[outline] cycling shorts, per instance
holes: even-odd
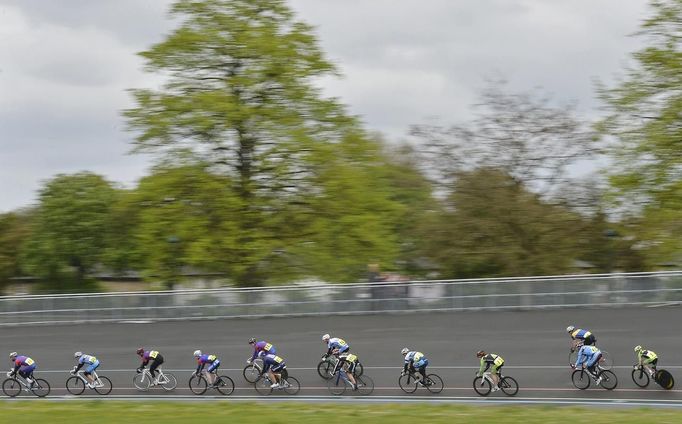
[[[19,370],[18,369],[19,374],[23,376],[24,377],[31,375],[36,368],[36,366],[34,363],[33,365],[27,366],[21,366]]]
[[[99,360],[97,360],[93,363],[88,365],[88,366],[85,370],[85,374],[89,374],[93,372],[100,364]]]
[[[207,372],[212,372],[218,368],[220,364],[220,360],[217,359],[208,367]]]
[[[499,366],[493,363],[491,367],[491,372],[494,373],[500,373],[501,368],[504,366],[504,362],[502,362]]]
[[[429,362],[428,363],[428,359],[423,358],[418,361],[413,363],[413,367],[416,369],[427,366]]]
[[[278,372],[285,368],[286,365],[283,361],[275,366],[271,367],[271,371],[274,372]]]

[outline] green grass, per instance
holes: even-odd
[[[478,406],[414,404],[408,405],[384,404],[365,404],[269,403],[249,403],[222,401],[210,403],[175,403],[163,402],[151,403],[98,401],[86,402],[81,401],[55,402],[32,401],[28,402],[0,402],[0,423],[27,423],[38,424],[67,423],[71,424],[94,423],[156,423],[160,424],[191,423],[208,424],[212,423],[261,424],[294,423],[298,424],[319,423],[329,424],[376,423],[430,423],[492,423],[496,424],[513,423],[544,424],[574,422],[605,423],[682,423],[682,411],[667,409],[626,408],[618,409],[605,407],[585,408],[580,407]]]

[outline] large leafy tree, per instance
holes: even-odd
[[[22,261],[28,273],[43,278],[47,288],[51,290],[82,289],[91,281],[92,273],[100,262],[105,245],[105,235],[108,229],[110,208],[116,197],[116,189],[101,176],[86,172],[69,175],[59,175],[46,183],[39,193],[39,204],[32,221],[32,234],[22,250]]]
[[[610,113],[597,127],[613,142],[611,152],[613,163],[609,168],[612,198],[623,213],[641,217],[640,225],[634,230],[642,240],[640,247],[649,253],[649,260],[653,263],[668,259],[679,259],[679,253],[682,248],[682,208],[682,126],[682,0],[655,0],[650,3],[652,13],[643,23],[639,34],[646,46],[633,54],[634,62],[621,82],[613,88],[602,88],[601,93]]]
[[[30,213],[21,211],[0,214],[0,290],[4,284],[8,283],[10,278],[17,277],[22,275],[20,255],[22,246],[28,238],[30,234]]]

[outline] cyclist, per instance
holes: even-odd
[[[572,324],[565,329],[570,335],[572,339],[571,347],[573,352],[581,343],[585,345],[593,345],[596,343],[596,339],[593,333],[588,330],[577,328],[576,329]]]
[[[286,365],[284,359],[276,355],[272,354],[266,354],[263,358],[263,368],[261,372],[261,376],[267,372],[270,379],[273,382],[270,387],[273,388],[281,388],[280,381],[281,383],[282,373],[286,379]]]
[[[251,338],[248,343],[254,347],[254,351],[251,359],[246,362],[250,363],[258,357],[263,356],[267,354],[276,354],[276,349],[272,344],[265,341],[259,341],[257,342],[255,338]]]
[[[417,371],[421,374],[422,378],[420,382],[424,387],[427,383],[426,376],[426,368],[428,364],[428,360],[423,353],[416,351],[411,351],[406,347],[401,350],[401,353],[404,357],[404,368],[401,375],[405,375],[409,372],[409,373],[413,373]]]
[[[501,369],[504,365],[505,361],[502,357],[496,354],[492,353],[487,353],[483,350],[479,350],[476,355],[480,360],[480,367],[477,375],[482,376],[484,372],[490,369],[491,371],[491,376],[493,380],[494,384],[492,391],[496,391],[499,390],[499,383],[500,379]]]
[[[658,360],[657,354],[653,351],[645,349],[640,345],[637,345],[634,349],[638,359],[638,365],[634,367],[636,368],[641,366],[644,367],[648,374],[653,377],[656,372],[656,367]]]
[[[92,373],[100,364],[99,360],[95,356],[84,354],[80,351],[74,353],[74,356],[77,360],[77,364],[74,368],[71,373],[75,375],[83,366],[87,364],[87,368],[85,369],[84,374],[88,381],[88,388],[93,388],[95,383],[94,377]]]
[[[29,385],[29,390],[34,385],[33,373],[37,365],[35,361],[31,358],[27,356],[23,355],[19,355],[15,352],[11,352],[9,356],[11,362],[13,362],[14,366],[13,370],[10,372],[10,376],[16,376],[17,373],[26,380]]]
[[[142,359],[142,364],[138,367],[137,372],[140,373],[145,367],[150,362],[150,366],[149,370],[152,378],[152,385],[156,385],[159,384],[158,379],[156,375],[156,369],[164,362],[164,358],[158,351],[152,350],[145,351],[144,348],[141,347],[136,350],[136,352]]]
[[[216,381],[217,370],[221,362],[216,355],[208,354],[202,354],[201,350],[195,350],[193,354],[196,359],[198,363],[197,368],[194,374],[197,376],[199,376],[201,372],[208,363],[209,365],[206,374],[207,380],[210,385],[214,385]]]
[[[577,368],[580,366],[583,368],[587,368],[589,372],[595,379],[598,385],[600,382],[602,377],[598,377],[596,371],[595,367],[598,363],[602,355],[600,350],[596,346],[590,345],[583,345],[578,352],[576,363],[572,368]]]
[[[350,350],[350,346],[343,339],[335,337],[331,338],[329,334],[324,334],[322,337],[323,342],[327,344],[328,350],[326,356],[332,354],[337,355],[340,353],[348,352]]]
[[[354,376],[355,368],[357,367],[358,359],[356,355],[346,352],[342,353],[338,356],[339,360],[336,365],[332,375],[337,372],[343,373],[350,382],[352,384],[353,390],[357,390],[358,386],[356,380]]]

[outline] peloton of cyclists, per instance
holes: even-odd
[[[95,383],[94,378],[92,374],[100,364],[100,362],[95,356],[84,354],[79,351],[74,353],[74,357],[77,359],[77,364],[70,373],[75,375],[83,366],[87,365],[84,374],[88,381],[87,388],[93,388]]]
[[[146,351],[141,347],[136,350],[136,354],[142,358],[142,363],[137,369],[138,373],[142,372],[146,365],[151,364],[149,369],[152,379],[151,385],[158,385],[158,377],[156,377],[156,369],[164,362],[164,358],[159,352],[155,350],[150,350]]]
[[[497,354],[491,353],[487,353],[481,350],[476,353],[477,358],[480,358],[480,367],[477,375],[480,376],[489,369],[490,369],[494,385],[491,391],[495,391],[499,390],[500,372],[505,362],[503,358]]]
[[[198,364],[194,375],[199,376],[208,363],[208,367],[206,371],[206,378],[209,385],[213,386],[217,380],[216,376],[217,370],[221,362],[216,355],[208,354],[204,354],[199,350],[195,350],[193,355],[196,359]]]
[[[418,371],[422,377],[419,383],[424,386],[427,384],[426,379],[426,368],[428,364],[428,360],[423,353],[416,351],[412,351],[406,347],[401,350],[401,353],[404,357],[404,367],[401,376],[408,373],[413,373]]]
[[[645,349],[641,345],[637,345],[634,349],[638,359],[638,365],[635,366],[636,368],[642,366],[646,370],[649,375],[653,377],[656,372],[656,368],[658,360],[658,356],[654,351]]]

